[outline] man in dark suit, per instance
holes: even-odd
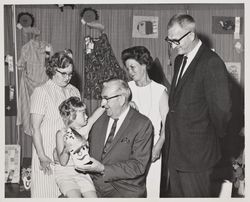
[[[168,159],[170,188],[170,196],[175,197],[211,197],[212,174],[215,166],[221,157],[219,139],[225,135],[228,122],[230,118],[230,111],[231,105],[228,80],[228,74],[224,63],[218,55],[203,44],[198,38],[195,32],[196,30],[194,19],[190,15],[184,14],[177,14],[171,18],[168,24],[167,31],[168,35],[165,40],[176,50],[178,54],[175,60],[174,67],[174,75],[172,81],[169,99],[169,111],[166,121],[166,141],[168,155]],[[168,170],[163,170],[163,175]]]
[[[98,197],[146,197],[146,179],[147,173],[150,163],[153,139],[152,133],[153,129],[151,122],[148,118],[129,106],[129,102],[131,98],[131,92],[127,83],[122,80],[114,79],[103,84],[102,94],[102,106],[105,106],[106,111],[96,122],[93,127],[89,136],[90,155],[93,162],[91,165],[83,165],[80,169],[85,172],[91,172],[93,181],[97,192]],[[114,129],[114,124],[116,121],[116,129]]]

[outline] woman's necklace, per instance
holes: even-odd
[[[150,83],[144,86],[137,86],[136,84],[136,91],[139,107],[139,111],[146,116],[149,117],[150,114],[152,109],[152,81],[150,81]]]

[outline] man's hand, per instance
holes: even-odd
[[[104,165],[98,161],[93,158],[90,157],[90,161],[94,162],[92,164],[77,166],[76,169],[85,173],[91,172],[92,173],[98,173],[103,174],[104,172]]]

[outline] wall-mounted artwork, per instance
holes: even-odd
[[[243,18],[241,17],[235,17],[217,16],[212,16],[212,33],[215,34],[233,34],[236,32],[240,34],[242,34],[243,30]]]
[[[158,38],[158,17],[152,16],[133,16],[133,26],[132,37],[135,38]]]
[[[239,83],[240,83],[241,75],[241,63],[237,62],[226,62],[225,65],[226,63],[226,67],[231,76]]]

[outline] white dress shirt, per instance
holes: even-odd
[[[131,107],[127,107],[127,109],[123,112],[122,113],[119,117],[117,123],[117,124],[114,136],[114,138],[116,134],[123,122],[130,108]],[[106,142],[108,137],[112,126],[114,121],[114,119],[110,118],[109,121],[107,130],[106,135],[105,141],[104,145]]]
[[[183,56],[187,56],[187,61],[182,73],[181,77],[183,76],[187,69],[190,64],[194,58],[197,53],[199,49],[202,44],[201,40],[199,40],[197,44],[192,51],[185,55]],[[180,67],[178,74],[176,82],[177,82],[180,75],[179,76],[181,69]],[[177,83],[176,84],[177,86]]]
[[[187,62],[184,68],[183,72],[181,76],[182,77],[190,64],[196,55],[199,49],[202,44],[203,43],[199,40],[197,44],[192,51],[185,55],[189,58],[187,58]]]

